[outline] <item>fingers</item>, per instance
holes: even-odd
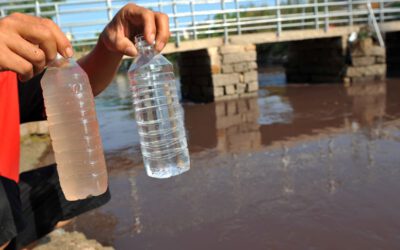
[[[157,32],[156,39],[156,44],[155,46],[156,50],[161,51],[165,46],[168,42],[170,36],[169,25],[169,17],[165,14],[157,12],[155,14],[155,19]]]
[[[130,33],[143,33],[145,38],[148,43],[153,44],[155,40],[156,35],[156,31],[155,16],[153,12],[147,9],[134,4],[127,4],[124,8],[126,14],[125,16],[126,20],[122,20],[122,22],[129,22],[125,23],[137,30],[131,30]]]
[[[62,55],[65,57],[72,57],[73,55],[73,50],[71,45],[69,41],[65,35],[61,30],[54,22],[49,19],[41,19],[45,26],[46,26],[50,29],[55,38],[55,39],[57,46],[57,51]]]
[[[46,55],[44,51],[37,46],[36,46],[22,38],[22,37],[16,35],[12,37],[9,38],[11,38],[13,42],[8,45],[8,48],[13,52],[21,57],[33,65],[33,70],[35,74],[42,72],[46,64]]]
[[[20,80],[23,81],[27,81],[32,78],[34,77],[34,68],[32,64],[17,54],[13,52],[10,50],[4,50],[6,51],[2,51],[2,55],[7,59],[6,61],[1,63],[3,64],[5,69],[9,69],[12,70],[17,73]]]
[[[73,55],[71,44],[55,23],[48,19],[40,18],[32,16],[20,14],[17,13],[12,15],[13,24],[18,32],[22,37],[30,42],[38,45],[45,53],[47,61],[53,60],[58,52],[65,57],[69,57]]]

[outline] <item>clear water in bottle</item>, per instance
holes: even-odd
[[[132,87],[136,121],[141,142],[141,147],[144,164],[148,176],[158,178],[166,178],[178,175],[190,169],[190,161],[183,118],[183,110],[179,102],[176,84],[172,65],[165,57],[155,52],[154,47],[146,42],[143,36],[136,36],[135,41],[139,54],[130,67],[128,74]]]
[[[59,57],[49,65],[41,81],[49,129],[56,161],[61,187],[67,200],[77,200],[99,195],[106,191],[108,184],[107,172],[95,109],[93,95],[88,77],[84,71],[75,61]]]

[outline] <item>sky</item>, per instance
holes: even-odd
[[[74,34],[75,38],[81,39],[94,37],[93,35],[101,31],[106,23],[108,22],[106,10],[102,10],[103,11],[77,13],[73,14],[63,14],[60,16],[61,26],[64,32],[70,32]],[[93,4],[72,4],[67,6],[63,6],[60,8],[60,12],[64,11],[80,9],[84,8],[93,9],[106,6],[105,1]],[[195,11],[201,11],[220,10],[221,8],[220,3],[208,4],[200,4],[195,2],[195,6],[194,4]],[[240,0],[239,2],[241,6],[246,6],[252,3],[256,5],[261,5],[270,4],[275,0]],[[185,1],[179,1],[186,4],[177,4],[177,13],[187,13],[191,11],[189,0]],[[100,20],[101,24],[81,27],[73,27],[69,24],[73,24],[89,22],[95,22]],[[139,5],[145,6],[152,3],[158,3],[158,0],[138,0],[133,2]],[[196,16],[195,21],[200,22],[209,19],[213,19],[213,15],[203,15],[201,16]],[[182,17],[177,19],[180,24],[185,23],[190,23],[193,19],[190,17]],[[169,14],[173,13],[172,4],[171,5],[163,7],[162,12]],[[113,1],[113,5],[118,6],[122,6],[130,1]],[[226,4],[226,9],[234,9],[236,5],[232,2]],[[170,22],[171,29],[174,27],[174,21],[171,17]],[[70,0],[66,2],[76,3],[76,0]],[[163,0],[163,2],[173,2],[168,0]],[[161,10],[157,8],[153,9],[157,11]],[[84,1],[78,1],[83,3]]]

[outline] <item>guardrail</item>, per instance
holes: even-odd
[[[178,47],[182,40],[200,39],[210,37],[223,36],[226,42],[229,35],[272,31],[278,36],[286,30],[305,29],[323,29],[327,31],[333,26],[349,26],[367,23],[369,14],[367,6],[368,0],[351,0],[343,1],[321,0],[272,0],[274,5],[267,5],[265,0],[200,0],[142,1],[135,2],[144,7],[169,14],[172,39]],[[2,17],[15,12],[21,12],[53,19],[71,39],[73,44],[76,48],[94,45],[97,39],[98,35],[117,11],[130,1],[116,0],[75,0],[52,2],[14,0],[12,1],[0,1],[0,13]],[[379,0],[372,3],[372,9],[377,21],[381,23],[393,20],[400,20],[400,7],[399,0]]]

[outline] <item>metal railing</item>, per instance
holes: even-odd
[[[135,2],[144,7],[163,12],[169,15],[172,35],[171,39],[178,47],[182,40],[200,39],[221,36],[227,41],[230,35],[260,32],[275,32],[277,36],[288,30],[311,29],[323,29],[327,32],[335,26],[350,26],[358,24],[367,24],[369,12],[367,6],[368,0],[349,0],[345,1],[321,0],[275,0],[274,5],[267,5],[265,0],[161,0],[143,1],[139,0]],[[52,2],[14,0],[9,1],[0,1],[0,13],[2,17],[15,12],[21,12],[53,19],[70,38],[76,48],[95,44],[99,33],[119,9],[129,2],[121,0],[75,0]],[[399,0],[378,0],[372,3],[372,9],[377,21],[381,23],[394,20],[400,20],[400,7]]]

